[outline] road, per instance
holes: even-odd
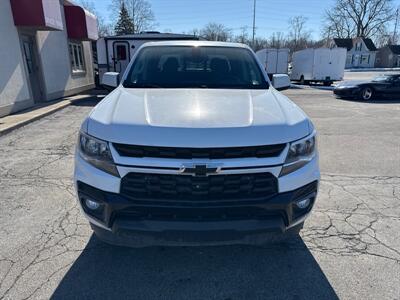
[[[118,248],[103,244],[93,237],[90,228],[77,207],[72,180],[74,147],[80,123],[98,99],[87,99],[0,138],[0,299],[112,299],[371,299],[400,299],[400,101],[373,103],[362,103],[334,99],[329,91],[310,88],[289,90],[284,92],[310,115],[319,131],[319,148],[321,156],[322,181],[316,207],[302,232],[302,239],[285,244],[265,247],[235,246],[213,247],[156,247],[141,249]]]

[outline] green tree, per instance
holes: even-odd
[[[133,34],[134,32],[134,25],[132,19],[129,15],[124,3],[122,2],[120,10],[119,17],[114,29],[116,35],[120,35]]]
[[[109,6],[111,13],[112,20],[116,20],[117,16],[115,12],[118,11],[122,4],[124,4],[126,9],[128,13],[131,18],[134,25],[134,33],[139,33],[145,31],[151,30],[158,25],[155,22],[155,18],[150,2],[147,0],[112,0],[111,5]]]

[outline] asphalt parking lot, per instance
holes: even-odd
[[[76,204],[72,180],[74,147],[79,126],[84,117],[99,99],[87,99],[1,137],[0,146],[0,299],[75,299],[285,299],[400,299],[400,100],[365,103],[335,99],[329,90],[308,87],[292,89],[284,92],[308,113],[318,129],[322,179],[317,205],[301,234],[303,238],[286,244],[264,247],[236,246],[212,247],[156,247],[141,249],[118,248],[103,244],[93,237],[87,222],[80,213]]]

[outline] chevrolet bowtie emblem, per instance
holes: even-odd
[[[206,176],[219,173],[221,169],[221,165],[211,164],[186,164],[181,167],[180,172],[184,174],[188,174],[194,176]]]

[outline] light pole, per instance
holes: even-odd
[[[255,32],[256,16],[256,0],[254,0],[253,7],[253,24],[252,41],[252,47],[254,47],[255,39]]]
[[[399,8],[397,8],[396,13],[396,18],[394,30],[393,34],[393,38],[391,39],[393,39],[392,43],[395,44],[396,44],[397,34],[397,30],[399,15]]]

